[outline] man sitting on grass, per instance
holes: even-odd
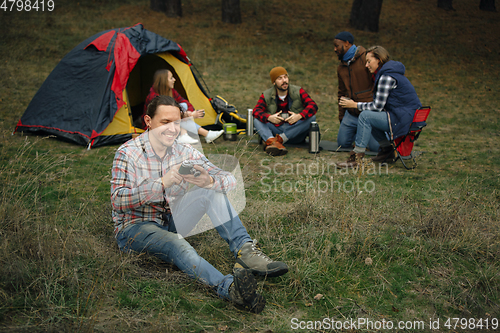
[[[231,301],[254,313],[260,313],[265,305],[265,299],[256,291],[257,285],[252,273],[266,276],[278,276],[286,273],[289,269],[285,263],[273,261],[262,252],[257,242],[251,239],[241,221],[226,197],[225,193],[235,187],[235,179],[233,175],[218,168],[206,159],[204,155],[187,144],[178,143],[176,139],[180,131],[181,113],[179,104],[171,97],[161,95],[154,98],[150,104],[144,117],[148,130],[138,137],[123,144],[116,153],[113,164],[111,186],[111,197],[116,239],[120,249],[125,252],[133,251],[150,253],[167,262],[172,263],[191,277],[212,287],[220,297]],[[209,216],[215,228],[223,239],[227,241],[236,258],[236,264],[233,275],[224,275],[199,255],[184,238],[205,214]],[[186,175],[180,167],[183,161],[193,161],[198,163]]]
[[[270,156],[277,156],[287,154],[287,149],[282,145],[287,142],[294,143],[300,143],[304,141],[307,136],[311,122],[316,120],[315,115],[318,109],[317,105],[302,87],[293,85],[289,85],[289,78],[286,69],[282,67],[275,67],[270,72],[270,76],[273,86],[262,94],[256,106],[253,111],[254,122],[254,126],[264,142],[264,149]]]

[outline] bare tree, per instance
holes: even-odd
[[[454,0],[438,0],[437,3],[438,8],[440,8],[449,11],[455,10],[452,5],[452,1]]]
[[[479,6],[481,10],[488,11],[496,12],[495,1],[496,0],[480,0],[480,6]]]
[[[242,23],[240,5],[240,0],[221,0],[222,14],[222,21],[226,23],[238,24]]]
[[[154,11],[161,12],[165,12],[165,7],[164,0],[150,0],[150,9]]]
[[[349,22],[352,27],[359,30],[363,30],[373,32],[378,32],[379,28],[379,19],[381,11],[382,5],[383,0],[354,0],[351,11],[350,19]]]
[[[182,0],[150,0],[150,6],[151,10],[164,13],[169,17],[182,17]]]

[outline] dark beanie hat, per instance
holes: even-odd
[[[353,35],[350,32],[345,31],[338,33],[335,37],[335,39],[339,39],[340,40],[350,42],[348,43],[352,44],[354,43],[354,39]]]

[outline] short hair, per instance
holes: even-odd
[[[169,96],[161,95],[157,95],[159,96],[154,97],[152,101],[148,104],[146,113],[149,117],[153,118],[155,115],[157,110],[160,105],[170,106],[174,106],[178,108],[182,118],[184,117],[184,113],[181,108],[179,104],[173,97]]]
[[[375,58],[379,60],[380,64],[379,65],[381,66],[390,60],[390,55],[389,53],[384,47],[380,46],[372,46],[366,50],[366,54],[371,53]]]

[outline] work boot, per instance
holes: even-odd
[[[251,272],[245,269],[235,269],[233,274],[234,280],[229,289],[229,299],[234,303],[245,308],[247,311],[259,314],[264,308],[266,302],[262,295],[256,292],[257,284],[255,279]]]
[[[288,272],[288,266],[284,262],[274,261],[262,252],[262,251],[256,239],[252,242],[248,242],[244,244],[238,252],[235,266],[235,270],[243,268],[250,270],[254,274],[262,276],[275,277],[280,276]]]
[[[385,162],[390,163],[394,163],[395,159],[396,153],[393,147],[394,146],[389,146],[385,147],[380,147],[380,151],[378,153],[375,157],[371,158],[373,162],[378,162],[383,163]]]
[[[283,145],[283,140],[280,135],[276,135],[276,137],[266,140],[264,149],[269,155],[273,156],[277,156],[286,155],[288,151],[287,150]]]
[[[359,162],[365,155],[365,153],[356,153],[353,151],[352,150],[349,154],[349,157],[347,161],[336,164],[337,168],[347,168],[351,167],[353,168],[357,166]]]

